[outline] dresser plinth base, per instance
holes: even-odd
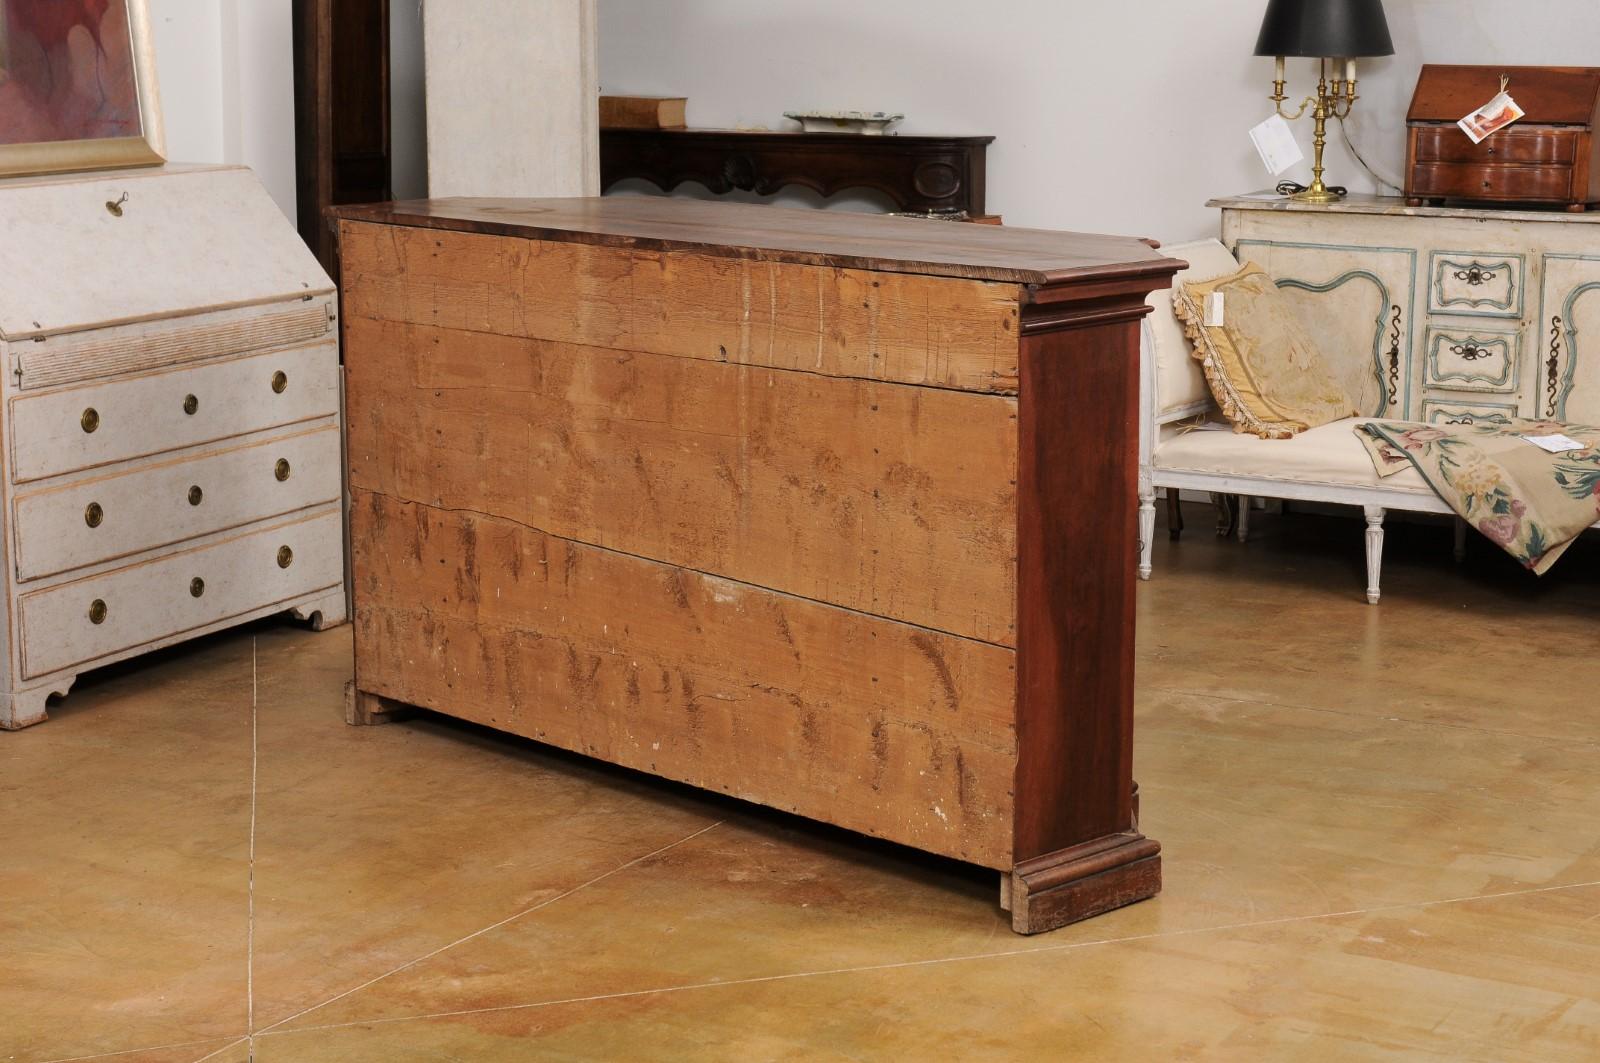
[[[0,730],[19,730],[43,722],[48,718],[47,701],[52,694],[64,696],[76,680],[76,674],[55,679],[41,686],[0,694]]]
[[[351,726],[370,726],[398,721],[414,714],[414,707],[384,696],[358,690],[352,679],[345,686],[346,723]]]
[[[320,599],[313,600],[291,608],[290,613],[296,620],[307,621],[312,630],[320,632],[346,623],[348,619],[346,597],[342,587]]]
[[[1161,890],[1160,844],[1132,830],[1100,838],[1020,863],[1002,882],[1001,904],[1011,912],[1014,931],[1023,935],[1048,931],[1152,897]]]

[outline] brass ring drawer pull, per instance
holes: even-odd
[[[80,419],[80,424],[84,433],[93,433],[100,426],[100,416],[95,408],[89,407],[82,412]]]
[[[287,385],[287,375],[283,370],[275,371],[271,379],[271,386],[274,393],[282,394],[285,390]]]
[[[103,520],[103,507],[97,502],[91,502],[86,506],[84,516],[86,525],[90,528],[96,528],[100,526]]]
[[[291,474],[291,465],[287,459],[281,458],[275,463],[274,474],[276,479],[281,482],[287,480]]]
[[[203,489],[198,485],[191,485],[187,493],[187,497],[188,501],[191,506],[198,506],[203,501]]]
[[[205,581],[200,577],[195,577],[190,580],[189,591],[192,597],[197,598],[201,597],[205,590]]]
[[[286,569],[293,563],[293,550],[287,545],[281,545],[277,553],[277,561],[278,567]]]
[[[104,599],[96,599],[91,602],[88,613],[89,618],[92,624],[99,625],[105,621],[107,614],[107,607]]]
[[[182,407],[185,414],[192,415],[196,413],[199,405],[197,396],[193,394],[187,394],[183,400]]]

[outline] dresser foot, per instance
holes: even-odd
[[[47,701],[52,694],[65,695],[75,681],[76,675],[61,678],[39,687],[0,694],[0,730],[18,730],[43,722],[48,718]]]
[[[357,690],[353,679],[345,685],[346,723],[352,726],[368,726],[393,722],[407,717],[415,711],[413,707],[383,696]]]
[[[300,605],[290,608],[289,612],[296,620],[307,621],[313,631],[323,631],[344,624],[347,619],[346,600],[343,588],[322,598],[309,601]]]
[[[1110,835],[1017,864],[1009,877],[1009,886],[1002,886],[1002,900],[1009,903],[1014,931],[1021,934],[1041,933],[1155,896],[1161,888],[1160,844],[1134,831]]]

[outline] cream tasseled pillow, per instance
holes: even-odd
[[[1248,263],[1235,273],[1209,281],[1183,283],[1174,289],[1175,312],[1184,325],[1216,401],[1236,431],[1253,433],[1263,438],[1288,438],[1299,432],[1357,414],[1356,407],[1270,277],[1256,264]],[[1204,308],[1213,292],[1223,295],[1221,323],[1207,326]]]

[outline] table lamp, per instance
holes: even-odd
[[[1343,191],[1330,189],[1323,181],[1327,118],[1347,118],[1356,99],[1355,58],[1393,55],[1394,51],[1381,0],[1269,0],[1254,55],[1276,57],[1273,100],[1281,117],[1293,121],[1303,116],[1309,106],[1314,108],[1314,159],[1312,184],[1291,197],[1298,202],[1327,205],[1343,197]],[[1294,114],[1284,113],[1286,56],[1319,58],[1320,66],[1316,95],[1307,97]],[[1334,79],[1328,80],[1328,60],[1334,60]]]

